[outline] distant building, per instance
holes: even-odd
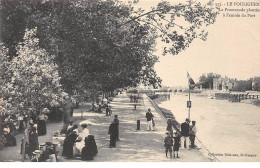
[[[237,84],[237,80],[236,79],[226,78],[228,77],[222,78],[223,77],[219,77],[217,78],[213,78],[213,90],[221,90],[232,91],[233,89]]]

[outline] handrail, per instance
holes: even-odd
[[[221,162],[220,160],[215,157],[217,156],[211,155],[210,155],[211,153],[201,141],[197,136],[195,137],[203,147],[203,149],[207,151],[208,152],[208,156],[210,157],[214,157],[212,158],[208,158],[213,162]],[[166,120],[167,118],[167,117],[164,113],[162,109],[150,98],[148,97],[150,96],[147,96],[149,100],[156,110],[160,112],[165,118]],[[177,125],[173,125],[174,129],[179,132],[181,131],[175,126]]]

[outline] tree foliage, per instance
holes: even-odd
[[[161,80],[157,75],[153,65],[158,61],[158,57],[153,54],[155,50],[156,38],[160,38],[165,44],[163,55],[169,53],[175,55],[187,48],[192,41],[196,38],[206,39],[207,33],[204,29],[207,26],[214,23],[218,12],[215,7],[203,5],[199,3],[189,4],[182,4],[172,5],[165,1],[161,2],[155,7],[148,12],[141,9],[135,10],[135,3],[124,4],[116,0],[51,0],[20,0],[19,3],[12,0],[3,0],[2,4],[3,12],[3,25],[2,34],[4,34],[3,42],[13,51],[9,54],[15,53],[13,46],[22,40],[24,28],[38,28],[37,36],[39,39],[39,45],[52,55],[55,55],[54,61],[58,65],[61,78],[61,83],[64,89],[70,94],[81,93],[86,89],[90,89],[108,91],[128,86],[136,86],[141,82],[147,85],[160,86]],[[21,24],[17,32],[17,23]],[[15,56],[11,54],[11,59]]]
[[[5,49],[1,61],[0,67],[1,69],[1,75],[0,80],[2,84],[1,89],[1,93],[4,101],[0,104],[10,113],[19,113],[32,111],[36,112],[40,112],[44,107],[50,106],[58,106],[62,101],[63,97],[67,95],[61,88],[57,65],[55,65],[53,60],[53,56],[49,55],[44,49],[39,48],[39,39],[35,38],[36,32],[36,29],[26,30],[23,40],[25,42],[19,43],[17,51],[17,56],[10,61],[8,61],[7,52]]]
[[[203,74],[203,75],[199,77],[199,83],[203,85],[201,86],[204,88],[212,89],[213,87],[213,79],[216,78],[220,78],[221,76],[221,75],[213,73],[209,73],[207,74]]]

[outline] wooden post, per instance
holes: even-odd
[[[254,100],[254,96],[253,94],[253,98]]]
[[[26,142],[24,136],[22,139],[22,150],[21,148],[22,152],[22,162],[24,162],[25,158],[25,154],[26,156],[25,151],[25,144]]]
[[[257,98],[258,100],[258,96],[257,94]]]

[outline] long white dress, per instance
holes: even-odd
[[[76,142],[75,147],[76,145],[76,147],[79,151],[81,154],[82,149],[85,145],[85,139],[89,134],[89,130],[86,128],[85,127],[80,135],[81,142],[80,140],[80,142]]]

